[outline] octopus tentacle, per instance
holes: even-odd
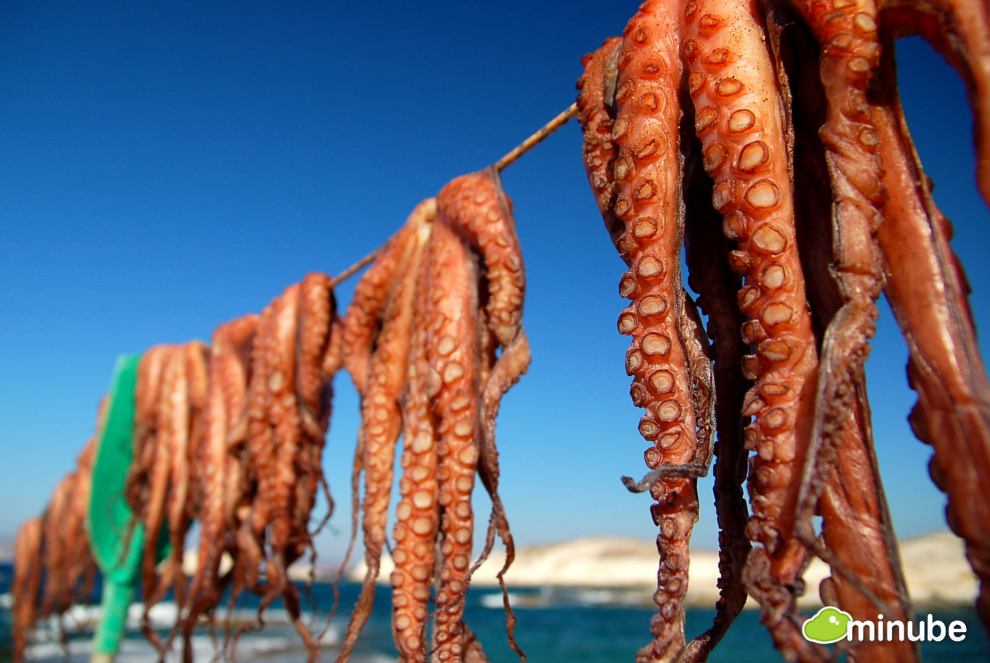
[[[12,614],[13,660],[18,663],[22,662],[29,634],[37,618],[43,563],[43,526],[42,519],[36,517],[25,521],[18,530],[14,545],[15,562],[14,575],[11,589],[14,599]]]
[[[814,658],[799,630],[791,587],[798,585],[806,557],[804,548],[793,536],[798,487],[793,479],[801,469],[811,432],[805,423],[813,405],[817,356],[797,247],[788,153],[784,137],[776,73],[765,43],[764,27],[754,5],[744,2],[715,3],[703,1],[686,4],[683,21],[689,90],[695,104],[695,130],[703,145],[702,165],[715,181],[712,204],[723,216],[723,230],[727,238],[736,241],[738,248],[729,254],[729,268],[745,277],[745,286],[739,292],[739,306],[749,319],[741,328],[744,343],[757,347],[757,353],[742,358],[744,377],[755,382],[743,401],[743,415],[755,417],[745,432],[745,447],[758,453],[752,458],[749,483],[754,515],[747,527],[749,539],[763,543],[769,563],[769,577],[756,574],[758,557],[751,556],[748,571],[750,593],[760,600],[764,610],[762,619],[774,635],[778,648],[805,648],[802,658]]]
[[[403,279],[397,283],[384,312],[381,330],[375,339],[375,349],[372,356],[368,382],[361,399],[362,415],[363,466],[365,473],[365,495],[363,504],[365,557],[368,569],[337,660],[341,662],[348,660],[358,636],[370,615],[373,606],[375,586],[385,539],[389,500],[392,485],[395,446],[402,429],[402,415],[399,402],[405,384],[412,329],[416,282],[411,279]],[[431,224],[436,212],[436,199],[428,199],[417,206],[407,222],[414,230],[415,242],[409,245],[410,255],[403,260],[404,270],[414,274],[418,271],[431,230]]]
[[[474,573],[487,559],[493,547],[496,531],[506,549],[506,557],[502,568],[496,575],[503,593],[503,600],[506,613],[509,644],[525,663],[526,658],[515,639],[514,632],[516,620],[510,604],[504,576],[514,560],[515,548],[505,509],[498,491],[499,469],[497,448],[495,442],[496,419],[502,398],[527,370],[531,362],[529,343],[524,329],[520,328],[519,334],[503,351],[488,374],[482,380],[483,388],[479,413],[479,419],[481,423],[480,454],[478,462],[478,473],[492,501],[492,508],[485,544],[478,558],[472,566],[465,581],[465,587],[469,584]],[[469,660],[468,652],[472,650],[472,634],[469,630],[465,636],[465,661]],[[480,652],[480,642],[476,645]]]
[[[173,567],[172,582],[178,604],[182,605],[185,601],[186,577],[181,571],[184,541],[190,525],[190,491],[192,455],[198,444],[197,435],[201,433],[199,429],[199,413],[205,404],[206,382],[206,359],[208,350],[204,344],[197,340],[183,345],[175,361],[182,363],[174,392],[169,400],[170,408],[163,413],[173,431],[170,437],[172,442],[169,490],[166,507],[171,553],[169,564]]]
[[[43,524],[42,536],[45,543],[43,551],[43,563],[45,571],[45,585],[41,603],[41,616],[63,613],[68,607],[71,600],[71,588],[67,586],[67,566],[70,560],[65,556],[68,552],[65,543],[67,517],[72,507],[71,500],[73,496],[77,475],[75,471],[64,477],[56,487],[42,520]]]
[[[857,620],[873,619],[878,609],[883,610],[889,620],[910,621],[910,603],[900,565],[900,559],[880,478],[873,445],[869,407],[864,383],[857,386],[857,407],[849,415],[851,420],[843,428],[842,440],[836,449],[836,460],[828,468],[828,477],[819,502],[823,522],[821,534],[831,557],[833,575],[822,582],[820,593],[825,604],[837,605]],[[919,647],[910,641],[846,642],[849,661],[920,661]]]
[[[433,414],[437,420],[439,465],[437,473],[441,511],[441,539],[440,588],[437,593],[437,614],[433,637],[436,643],[436,658],[442,662],[462,660],[465,630],[462,622],[465,582],[470,564],[473,533],[473,512],[470,500],[479,454],[479,354],[476,312],[478,308],[477,267],[469,251],[446,223],[444,199],[445,191],[441,191],[438,201],[439,214],[431,235],[425,319],[427,323],[426,356],[429,366],[425,386]],[[416,492],[403,501],[426,504],[434,499],[434,495]]]
[[[274,300],[262,311],[257,326],[251,353],[251,377],[249,382],[247,402],[248,432],[241,451],[243,491],[250,500],[250,511],[241,523],[236,537],[238,556],[235,565],[237,576],[231,600],[235,599],[240,590],[245,587],[253,591],[259,591],[258,580],[259,569],[264,553],[262,549],[265,529],[269,523],[272,506],[271,482],[274,457],[274,436],[268,422],[268,412],[270,395],[267,383],[269,372],[269,347],[272,342],[272,333],[278,300]]]
[[[72,595],[66,604],[78,597],[88,598],[92,591],[92,583],[95,578],[95,566],[86,529],[86,519],[89,508],[92,485],[92,472],[97,437],[93,436],[88,440],[83,449],[77,457],[74,488],[66,521],[63,525],[67,551],[66,587]]]
[[[615,196],[613,167],[616,156],[616,148],[612,138],[613,119],[610,115],[607,100],[614,99],[618,69],[617,62],[621,47],[622,39],[617,37],[606,39],[601,48],[581,59],[584,72],[578,81],[577,116],[584,135],[582,150],[585,169],[601,214],[614,245],[628,265],[630,247],[626,247],[621,241],[625,234],[625,224],[614,215]]]
[[[876,4],[871,0],[827,4],[801,0],[795,2],[822,48],[820,63],[821,80],[828,100],[826,120],[820,131],[833,187],[833,247],[836,262],[832,270],[844,303],[829,323],[821,347],[814,421],[800,485],[796,535],[806,546],[816,546],[812,517],[822,485],[819,455],[823,448],[837,443],[869,350],[868,340],[875,334],[876,303],[883,281],[874,234],[883,220],[878,210],[888,196],[881,180],[883,170],[878,155],[878,136],[870,121],[866,93],[880,57]]]
[[[525,290],[525,276],[521,251],[512,214],[512,204],[503,191],[498,170],[493,166],[481,172],[464,175],[454,179],[441,190],[437,197],[439,213],[453,230],[481,255],[488,292],[486,307],[489,327],[503,347],[507,345],[517,336],[521,324],[522,306]]]
[[[438,531],[439,505],[435,498],[438,489],[437,472],[438,462],[436,429],[426,392],[426,382],[429,366],[426,354],[426,316],[427,292],[425,284],[428,262],[424,260],[416,276],[417,289],[414,310],[413,332],[408,363],[407,387],[403,399],[403,453],[401,463],[403,470],[400,486],[402,498],[396,510],[396,522],[393,530],[394,546],[392,556],[396,566],[390,579],[392,588],[393,632],[401,663],[426,663],[426,630],[431,573],[435,563],[435,539]]]
[[[415,241],[413,229],[405,224],[388,242],[382,253],[371,266],[358,283],[344,319],[342,331],[343,363],[360,395],[366,389],[374,340],[380,329],[380,323],[393,287],[397,279],[402,276],[404,263],[408,256],[410,243]]]
[[[695,479],[708,469],[691,464],[697,456],[697,436],[694,403],[690,394],[690,369],[677,319],[687,314],[680,281],[680,252],[683,235],[683,209],[680,202],[680,177],[678,115],[679,102],[677,92],[681,77],[677,2],[646,2],[626,27],[618,63],[618,84],[615,95],[616,113],[611,133],[618,150],[613,167],[616,195],[613,212],[625,224],[625,232],[618,245],[627,249],[630,269],[620,280],[620,294],[634,301],[619,317],[619,332],[634,337],[626,358],[626,372],[634,378],[631,393],[634,404],[649,410],[640,423],[639,432],[654,445],[644,454],[649,468],[665,473],[668,478],[646,478],[656,502],[651,508],[654,521],[660,528],[657,544],[661,559],[655,601],[660,609],[650,622],[654,641],[639,651],[636,661],[674,660],[685,647],[683,597],[687,587],[688,540],[698,512]]]
[[[309,439],[322,438],[326,433],[329,411],[325,390],[335,370],[328,371],[324,368],[325,358],[329,351],[336,306],[330,277],[324,273],[315,272],[306,275],[300,285],[297,330],[298,337],[296,345],[297,355],[296,389],[302,428]]]
[[[916,437],[933,446],[935,453],[930,468],[935,483],[950,496],[947,516],[950,527],[966,541],[966,554],[981,584],[976,608],[985,626],[990,630],[990,508],[985,500],[974,500],[971,496],[983,493],[990,474],[990,390],[969,309],[966,278],[950,245],[951,227],[934,202],[905,121],[894,83],[893,61],[885,59],[871,116],[880,135],[886,182],[893,194],[884,206],[886,221],[877,234],[887,280],[886,294],[909,348],[908,380],[920,398],[909,418]]]
[[[233,523],[228,514],[239,497],[229,490],[228,474],[235,461],[228,452],[228,439],[232,424],[239,418],[244,404],[249,376],[250,353],[258,318],[254,314],[220,325],[213,334],[209,364],[209,388],[206,406],[203,411],[204,431],[200,454],[202,491],[200,511],[200,538],[197,570],[192,579],[183,612],[184,658],[188,663],[192,658],[191,637],[199,616],[214,609],[220,599],[218,572],[223,552],[231,548],[230,534]]]
[[[741,286],[741,278],[729,269],[728,256],[734,244],[721,233],[722,217],[710,204],[713,185],[696,160],[688,167],[686,205],[686,261],[690,271],[689,286],[700,295],[697,305],[708,317],[708,332],[713,342],[713,362],[717,440],[715,445],[714,488],[719,535],[719,598],[712,627],[686,645],[684,661],[702,661],[723,637],[744,606],[748,597],[741,572],[751,547],[745,532],[749,514],[742,488],[748,466],[746,452],[743,446],[743,426],[742,403],[749,384],[738,368],[748,348],[738,335],[745,318],[736,304],[736,294]],[[693,118],[685,118],[693,127]]]
[[[273,322],[271,343],[268,356],[266,381],[270,394],[268,419],[274,438],[269,539],[270,551],[266,567],[268,585],[259,608],[263,609],[284,591],[288,582],[286,570],[291,561],[288,551],[294,531],[293,500],[297,479],[296,458],[302,443],[302,433],[298,410],[298,398],[295,391],[297,324],[298,320],[299,286],[295,284],[288,287],[280,297]]]

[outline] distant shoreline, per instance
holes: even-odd
[[[652,604],[652,593],[655,589],[658,555],[652,542],[622,537],[597,536],[556,543],[517,548],[515,562],[505,576],[509,589],[546,588],[597,590],[611,593],[611,599],[601,593],[602,603]],[[965,557],[963,542],[949,531],[941,531],[900,542],[900,550],[909,592],[915,605],[934,606],[973,605],[978,591],[977,581]],[[718,598],[718,552],[695,549],[691,554],[690,581],[685,603],[691,607],[711,607]],[[822,605],[817,591],[820,582],[831,574],[828,566],[816,558],[809,567],[804,576],[808,590],[798,601],[800,607],[809,608]],[[494,552],[473,578],[472,586],[491,587],[498,585],[495,575],[504,563],[504,552]],[[385,552],[378,581],[386,584],[394,566]],[[345,575],[348,581],[361,581],[367,568],[362,561]],[[751,600],[746,607],[756,607]]]

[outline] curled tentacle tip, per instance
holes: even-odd
[[[622,476],[621,481],[628,490],[633,493],[639,493],[644,492],[649,489],[650,485],[642,485],[643,482],[636,482],[632,477],[626,476]]]

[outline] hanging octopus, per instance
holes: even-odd
[[[355,461],[355,475],[364,472],[363,529],[368,570],[337,661],[347,661],[359,634],[370,615],[386,529],[395,448],[401,433],[403,449],[392,553],[396,568],[391,577],[394,637],[402,661],[409,663],[431,661],[486,661],[480,644],[463,619],[464,599],[474,569],[488,556],[497,533],[506,545],[508,564],[514,554],[511,535],[498,491],[498,464],[494,438],[495,420],[501,398],[529,367],[529,348],[521,323],[526,278],[510,205],[495,167],[451,181],[436,197],[420,204],[360,281],[343,323],[344,362],[361,397],[362,422]],[[470,500],[477,474],[494,501],[485,548],[472,565],[474,515]],[[510,644],[519,651],[511,634],[514,618],[509,610]],[[433,586],[434,611],[429,610]],[[427,638],[430,616],[434,624]]]
[[[37,621],[54,616],[60,617],[76,602],[87,602],[92,599],[97,570],[90,548],[85,522],[89,506],[93,464],[96,439],[89,440],[77,458],[76,469],[64,477],[56,487],[46,510],[41,517],[29,519],[20,527],[14,544],[15,572],[11,590],[14,597],[11,628],[14,647],[13,656],[15,663],[23,661],[30,633]],[[59,633],[64,647],[67,643],[67,635],[63,627]]]
[[[990,11],[977,1],[794,0],[769,7],[745,0],[647,0],[622,33],[585,58],[577,106],[588,178],[610,237],[630,269],[620,279],[619,292],[633,303],[619,315],[619,332],[633,337],[626,359],[633,403],[647,410],[640,424],[650,472],[641,483],[625,479],[630,490],[651,490],[660,557],[652,642],[641,650],[636,661],[704,660],[742,607],[747,593],[761,604],[761,618],[786,660],[827,661],[834,654],[803,637],[795,600],[804,590],[802,574],[813,555],[829,563],[833,574],[819,587],[823,601],[861,618],[906,619],[911,610],[873,448],[864,367],[877,316],[875,299],[885,290],[910,347],[909,379],[921,398],[910,419],[917,436],[935,446],[932,479],[949,494],[949,525],[966,540],[968,556],[982,585],[976,609],[990,628],[990,503],[980,499],[980,482],[990,480],[990,395],[966,299],[965,277],[947,242],[952,230],[933,202],[897,98],[892,38],[922,33],[967,80],[977,121],[978,180],[990,202],[990,149],[986,140],[990,107]],[[707,472],[712,428],[718,432],[715,492],[720,531],[721,594],[714,627],[690,643],[684,640],[682,600],[688,579],[682,565],[697,510],[693,479]],[[890,661],[918,660],[912,642],[843,644],[851,660]],[[681,285],[680,260],[683,243],[698,308],[708,315],[709,349],[692,301]],[[749,515],[740,491],[748,450]],[[812,516],[823,516],[819,537]]]

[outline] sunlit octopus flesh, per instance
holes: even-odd
[[[877,315],[875,299],[885,291],[910,348],[909,378],[920,399],[910,418],[917,437],[935,447],[931,476],[949,496],[948,523],[966,542],[967,555],[982,586],[976,605],[984,625],[990,627],[990,504],[984,487],[990,479],[990,393],[969,312],[965,276],[948,243],[952,228],[935,206],[898,101],[893,38],[920,33],[945,55],[967,82],[975,112],[979,187],[990,202],[990,9],[974,0],[797,0],[765,4],[744,0],[647,0],[618,37],[585,58],[578,100],[586,172],[613,243],[629,267],[618,283],[620,294],[631,302],[618,319],[619,332],[633,337],[626,359],[633,403],[646,410],[638,430],[650,444],[644,458],[651,471],[641,482],[625,479],[631,491],[650,490],[660,559],[652,642],[639,651],[637,661],[702,661],[717,643],[750,595],[762,606],[762,620],[786,660],[827,661],[834,653],[803,638],[794,600],[805,590],[801,574],[813,555],[829,563],[833,573],[820,587],[821,598],[861,619],[906,619],[910,607],[873,449],[864,367]],[[682,600],[687,586],[688,539],[697,516],[696,479],[706,473],[713,453],[721,552],[721,595],[713,628],[686,643]],[[844,643],[851,661],[907,661],[919,659],[912,642]],[[681,247],[686,253],[692,299],[681,281]],[[740,489],[748,481],[750,514]],[[820,534],[813,526],[814,515],[823,516]],[[698,309],[709,317],[706,335]]]
[[[529,367],[529,347],[521,322],[525,283],[521,252],[508,199],[495,167],[453,180],[434,198],[421,203],[361,280],[343,322],[343,362],[361,396],[362,421],[354,465],[355,496],[362,470],[365,490],[361,506],[367,574],[337,661],[346,661],[370,613],[385,539],[395,445],[403,436],[401,499],[395,510],[392,587],[393,630],[401,661],[408,663],[432,661],[485,661],[481,646],[463,620],[464,597],[473,572],[489,554],[496,532],[506,544],[508,565],[513,555],[513,542],[497,488],[499,471],[493,431],[501,397]],[[473,512],[470,499],[477,473],[494,502],[485,549],[472,566]],[[436,586],[433,626],[429,635],[431,588]],[[513,615],[508,611],[510,644],[519,651],[512,636]]]

